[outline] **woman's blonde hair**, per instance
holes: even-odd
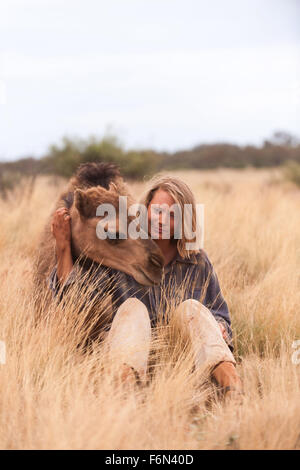
[[[158,174],[151,179],[148,183],[148,187],[140,202],[148,208],[149,205],[154,196],[155,192],[160,189],[164,190],[172,196],[175,202],[180,205],[182,216],[182,234],[181,238],[177,240],[177,249],[180,255],[184,258],[190,258],[191,254],[199,252],[199,249],[189,250],[186,248],[186,244],[194,242],[195,238],[187,240],[185,235],[184,224],[184,208],[185,204],[190,204],[192,209],[192,229],[195,233],[197,229],[196,208],[196,204],[194,194],[185,182],[176,177]]]

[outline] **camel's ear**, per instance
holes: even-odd
[[[87,218],[92,217],[95,215],[94,206],[93,208],[91,202],[85,191],[84,191],[80,189],[76,189],[74,193],[74,203],[81,216]]]

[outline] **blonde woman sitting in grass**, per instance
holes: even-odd
[[[196,207],[194,195],[186,184],[180,179],[167,176],[153,178],[142,202],[147,210],[148,232],[160,249],[164,260],[163,272],[160,284],[149,287],[141,285],[130,275],[104,266],[105,276],[118,275],[118,282],[112,292],[114,311],[105,340],[112,358],[119,361],[123,379],[127,381],[131,374],[142,383],[146,381],[151,345],[151,331],[161,319],[158,312],[163,312],[162,316],[167,323],[170,318],[164,315],[170,304],[174,305],[172,316],[188,336],[193,354],[195,370],[203,372],[219,387],[226,399],[235,398],[242,393],[241,381],[236,371],[236,362],[233,355],[232,334],[230,317],[227,305],[222,295],[216,273],[204,249],[187,250],[186,245],[187,241],[185,237],[175,238],[178,221],[171,210],[157,211],[152,209],[159,206],[169,209],[176,203],[183,214],[186,203],[192,208],[192,229],[196,230]],[[55,295],[66,290],[74,281],[74,265],[71,247],[71,222],[68,209],[62,208],[53,213],[52,232],[56,241],[57,264],[50,277],[50,287]],[[95,297],[104,290],[103,276],[99,276],[99,281],[95,289]],[[157,218],[156,233],[153,233],[153,218]],[[184,219],[181,222],[184,234]]]

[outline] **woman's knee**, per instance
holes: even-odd
[[[127,298],[120,306],[119,309],[126,310],[138,309],[143,310],[147,312],[147,309],[143,302],[138,299],[139,298],[133,297],[129,297],[131,298]]]
[[[177,309],[179,312],[185,316],[191,317],[192,316],[196,313],[198,314],[196,315],[202,314],[207,316],[208,315],[212,316],[212,314],[206,306],[199,301],[195,299],[186,299],[185,301],[181,302]]]
[[[189,299],[184,300],[186,301],[181,302],[180,307],[181,305],[184,309],[187,308],[192,308],[192,309],[196,308],[200,308],[200,306],[204,306],[201,302],[195,299],[191,299],[191,298]]]
[[[119,307],[113,319],[108,335],[109,340],[112,341],[111,338],[117,338],[117,342],[121,341],[126,345],[131,342],[133,346],[142,339],[143,341],[147,342],[151,335],[151,329],[150,318],[146,306],[136,298],[128,298]]]
[[[118,307],[117,314],[116,316],[120,317],[120,316],[124,317],[128,316],[129,317],[137,315],[140,317],[144,317],[147,321],[150,321],[149,314],[147,308],[142,301],[141,301],[135,297],[132,297],[127,299]]]
[[[199,301],[195,299],[187,299],[180,304],[177,309],[175,316],[179,319],[180,323],[187,325],[191,325],[196,323],[206,328],[209,326],[215,329],[218,324],[215,318],[210,310],[203,304]],[[216,330],[219,331],[219,326]]]

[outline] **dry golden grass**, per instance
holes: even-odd
[[[197,387],[197,377],[190,373],[191,361],[189,355],[180,354],[166,341],[169,331],[159,331],[154,350],[158,359],[152,382],[144,390],[128,391],[116,386],[105,366],[105,353],[100,345],[89,355],[84,355],[76,348],[81,322],[71,304],[63,310],[51,305],[43,323],[35,327],[32,291],[32,269],[34,254],[38,247],[39,234],[64,181],[55,182],[48,178],[38,178],[33,187],[23,184],[4,201],[0,200],[0,340],[6,341],[7,363],[0,366],[0,448],[5,449],[292,449],[300,448],[300,409],[299,402],[300,366],[292,363],[293,341],[300,339],[300,223],[300,190],[291,184],[284,182],[275,170],[249,170],[243,171],[225,170],[177,173],[194,189],[198,202],[205,203],[205,249],[217,272],[223,293],[230,307],[239,372],[243,378],[246,395],[242,406],[215,404],[205,407],[206,391]],[[136,194],[142,193],[143,183],[132,183]]]

